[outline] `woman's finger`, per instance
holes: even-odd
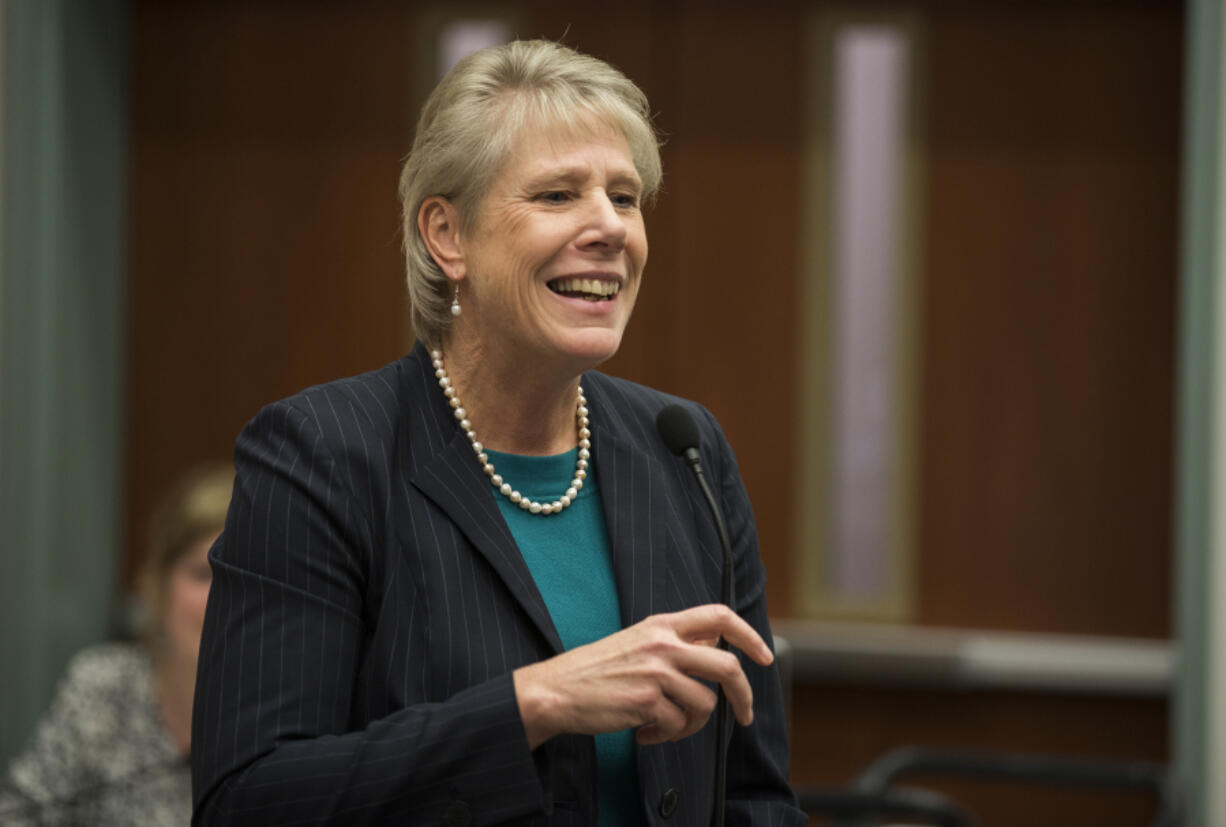
[[[684,726],[672,733],[666,740],[679,740],[695,733],[704,726],[715,708],[717,700],[716,693],[699,681],[686,675],[675,673],[662,680],[661,687],[666,697],[682,710],[684,717]]]
[[[697,732],[705,725],[716,705],[716,695],[706,686],[694,679],[675,673],[660,678],[661,694],[650,711],[646,713],[647,721],[636,733],[639,743],[650,744],[681,740]]]
[[[716,682],[721,685],[738,721],[743,725],[751,725],[753,718],[753,696],[752,689],[736,655],[731,652],[704,646],[692,646],[687,649],[679,650],[673,663],[684,673]]]
[[[726,606],[719,604],[706,604],[681,611],[670,616],[673,627],[683,638],[691,641],[704,640],[721,636],[731,644],[743,651],[756,662],[764,666],[773,662],[773,654],[757,632],[742,618]]]
[[[664,694],[660,693],[650,709],[645,716],[646,725],[650,727],[653,732],[653,736],[660,742],[679,739],[687,728],[687,712]]]

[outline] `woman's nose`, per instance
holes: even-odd
[[[609,195],[603,191],[599,191],[591,200],[588,232],[591,236],[586,240],[587,244],[602,244],[618,251],[624,246],[628,233],[624,217],[617,209]]]

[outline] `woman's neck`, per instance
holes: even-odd
[[[445,369],[479,440],[487,447],[500,452],[533,455],[550,455],[567,451],[576,446],[576,410],[579,379],[575,376],[524,367],[504,358],[506,354],[493,354],[476,347],[465,348],[445,345],[442,349]]]
[[[196,674],[194,662],[188,664],[185,659],[168,656],[154,660],[154,684],[158,709],[167,731],[180,754],[187,755],[190,749],[192,709]]]

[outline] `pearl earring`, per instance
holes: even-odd
[[[460,288],[456,283],[453,297],[453,301],[450,308],[451,313],[453,317],[458,317],[461,313],[461,306],[459,300],[459,292]]]

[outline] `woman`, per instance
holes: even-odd
[[[718,484],[736,553],[737,613],[712,604],[719,592],[719,543],[688,471],[660,442],[651,423],[671,397],[591,371],[615,352],[635,302],[648,252],[641,209],[660,185],[659,151],[643,93],[613,67],[550,42],[520,42],[478,53],[457,65],[427,100],[401,181],[409,288],[419,345],[406,357],[374,373],[314,388],[262,410],[238,438],[235,506],[212,559],[216,580],[208,611],[195,717],[194,791],[198,823],[594,824],[709,823],[713,782],[715,681],[724,686],[736,715],[728,777],[728,823],[803,824],[787,785],[787,748],[771,651],[752,514],[730,450],[710,414],[690,403],[702,426],[704,464]],[[710,645],[722,635],[741,651],[740,657]]]
[[[0,824],[183,825],[191,814],[190,776],[187,760],[190,747],[190,722],[199,646],[211,576],[206,552],[222,529],[235,474],[229,466],[208,466],[190,473],[171,493],[156,513],[141,573],[141,596],[145,613],[144,644],[104,643],[76,654],[47,715],[39,725],[29,749],[12,763],[7,791],[0,793]]]

